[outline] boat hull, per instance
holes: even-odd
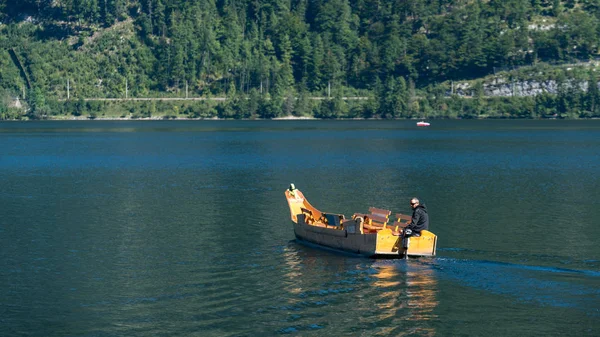
[[[294,224],[294,232],[297,239],[307,242],[339,251],[367,256],[372,256],[376,255],[377,234],[371,234],[349,233],[345,230],[318,227],[299,222]],[[399,255],[397,251],[391,255]]]
[[[343,229],[326,228],[305,224],[301,215],[298,215],[300,221],[293,223],[295,236],[300,241],[332,250],[337,251],[371,257],[397,258],[407,256],[435,256],[437,241],[437,237],[432,233],[427,231],[423,231],[420,237],[407,237],[407,244],[408,248],[405,250],[402,243],[402,237],[398,235],[394,235],[392,231],[388,229],[369,234],[351,233]]]

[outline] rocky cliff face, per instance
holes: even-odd
[[[483,84],[483,95],[490,97],[501,97],[524,96],[535,96],[544,93],[557,94],[559,90],[558,84],[556,80],[538,81],[531,80],[529,81],[518,81],[512,82],[499,78],[490,83]],[[463,97],[475,96],[475,89],[468,83],[460,83],[455,85],[453,94]],[[586,92],[588,88],[588,81],[580,81],[570,80],[565,83],[565,89],[573,89]]]

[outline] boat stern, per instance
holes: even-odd
[[[408,256],[435,256],[436,254],[437,236],[431,232],[424,229],[419,237],[409,237],[407,253]]]
[[[389,228],[381,229],[377,234],[376,247],[375,254],[379,256],[392,256],[397,255],[402,256],[404,252],[402,240],[402,236],[393,233]],[[407,256],[435,256],[436,254],[437,236],[431,232],[424,230],[419,237],[413,236],[408,238],[408,248],[406,252]]]

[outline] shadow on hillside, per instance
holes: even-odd
[[[68,24],[54,23],[45,23],[43,29],[39,29],[36,33],[36,37],[41,40],[62,40],[78,34],[82,31],[81,30]]]

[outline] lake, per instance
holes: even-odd
[[[0,336],[508,336],[600,336],[600,121],[542,120],[434,120],[430,127],[418,128],[415,121],[57,121],[0,123]],[[284,192],[291,182],[320,210],[346,214],[368,211],[370,206],[392,210],[393,214],[410,211],[409,199],[415,196],[428,206],[432,231],[439,236],[437,257],[402,260],[369,259],[335,253],[296,244]]]

